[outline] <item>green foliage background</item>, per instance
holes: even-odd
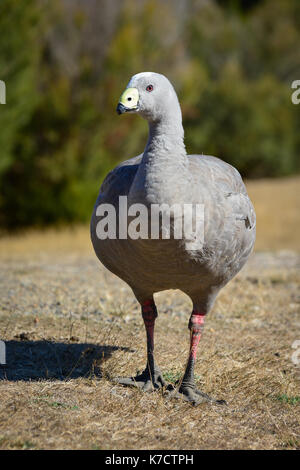
[[[147,133],[147,124],[137,116],[118,117],[114,112],[118,99],[132,74],[148,70],[166,74],[176,86],[182,106],[188,153],[213,154],[236,166],[245,177],[281,176],[300,171],[300,107],[291,103],[291,82],[300,78],[300,2],[296,0],[235,1],[199,0],[89,0],[26,0],[0,0],[0,79],[5,81],[7,90],[6,105],[0,105],[0,226],[11,229],[16,227],[88,220],[101,183],[107,172],[119,162],[143,152]]]

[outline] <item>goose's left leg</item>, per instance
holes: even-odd
[[[155,320],[157,316],[157,310],[153,299],[144,301],[141,305],[142,309],[142,315],[145,326],[147,338],[147,362],[146,367],[142,373],[137,375],[134,377],[120,377],[114,380],[123,385],[139,387],[144,391],[150,391],[161,388],[166,384],[159,369],[154,360],[154,330]]]
[[[183,398],[185,400],[190,402],[195,405],[206,402],[221,404],[226,403],[222,400],[216,400],[210,397],[206,394],[198,390],[195,385],[194,374],[194,368],[198,346],[204,326],[204,322],[205,314],[200,313],[193,311],[190,318],[189,322],[190,336],[190,348],[188,360],[184,376],[180,385],[179,389],[177,393],[177,397]]]

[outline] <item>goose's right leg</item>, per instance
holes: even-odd
[[[199,313],[193,309],[189,322],[190,336],[190,350],[186,369],[178,391],[175,391],[174,396],[177,398],[181,398],[195,405],[205,402],[220,404],[225,404],[225,400],[217,400],[209,396],[196,388],[194,376],[194,368],[198,346],[204,326],[205,313]]]
[[[157,311],[153,298],[145,301],[141,303],[142,311],[142,316],[144,321],[147,339],[147,363],[143,372],[135,377],[119,377],[114,380],[120,384],[128,386],[133,386],[141,388],[144,391],[150,391],[161,388],[166,384],[159,369],[154,360],[154,330],[155,320],[157,316]]]

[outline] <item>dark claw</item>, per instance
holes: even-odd
[[[196,389],[195,386],[182,386],[177,390],[169,391],[170,398],[174,398],[181,399],[185,401],[189,402],[193,405],[196,406],[203,403],[208,403],[220,405],[227,405],[226,400],[217,400],[202,392]]]
[[[140,374],[139,374],[134,377],[117,377],[112,380],[121,385],[127,386],[131,386],[139,388],[146,392],[155,390],[160,389],[166,385],[161,373],[157,367],[152,374],[150,374],[148,366],[146,366],[145,370]]]

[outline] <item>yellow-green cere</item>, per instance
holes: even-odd
[[[139,93],[137,88],[127,88],[123,93],[120,98],[119,103],[123,104],[126,108],[133,109],[137,107],[139,98]]]

